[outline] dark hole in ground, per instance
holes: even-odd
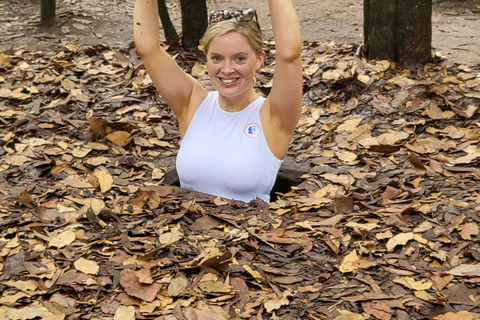
[[[291,188],[299,185],[306,179],[301,178],[301,176],[308,173],[308,171],[304,169],[298,168],[294,168],[282,165],[277,176],[276,181],[270,193],[271,202],[275,201],[279,198],[279,194],[283,194],[289,192]],[[180,184],[177,172],[175,167],[166,172],[163,183],[169,185],[180,187]]]

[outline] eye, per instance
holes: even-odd
[[[236,56],[236,61],[240,63],[242,63],[246,61],[246,57],[244,56],[238,56],[237,58]]]
[[[219,62],[221,61],[221,57],[217,55],[213,55],[211,56],[210,57],[211,61],[215,63],[215,62]]]

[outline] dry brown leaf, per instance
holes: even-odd
[[[336,153],[337,158],[340,160],[347,162],[351,162],[356,160],[358,155],[353,152],[345,151],[340,151]]]
[[[196,61],[193,67],[191,72],[193,77],[199,77],[204,76],[207,70],[206,65],[205,65],[200,61]]]
[[[416,167],[420,169],[426,170],[424,169],[426,169],[424,165],[422,163],[421,159],[414,153],[410,153],[409,156],[410,162]]]
[[[454,277],[455,276],[446,274],[447,275],[435,275],[432,279],[435,290],[440,291],[444,289],[454,278]]]
[[[7,318],[7,319],[16,320],[22,320],[33,319],[37,317],[41,317],[42,318],[47,316],[51,316],[52,314],[47,308],[38,306],[28,306],[18,309],[11,309],[6,311],[5,314]]]
[[[150,269],[142,269],[136,272],[136,273],[140,283],[145,284],[151,284],[155,281],[152,278],[151,272]]]
[[[211,306],[206,306],[206,309],[201,310],[201,309],[196,308],[188,307],[185,313],[187,319],[206,320],[225,320],[229,319],[226,316],[222,315],[222,311],[218,309],[218,312],[215,312],[214,308]]]
[[[363,304],[362,302],[362,307],[365,312],[373,316],[377,319],[386,320],[390,320],[391,318],[391,313],[393,313],[393,311],[387,303],[381,302],[364,302]]]
[[[15,166],[20,166],[26,163],[29,159],[29,158],[24,155],[13,155],[5,157],[5,163],[8,164]]]
[[[426,279],[420,280],[418,281],[411,277],[398,277],[400,278],[393,279],[393,282],[400,284],[410,289],[419,291],[426,290],[430,289],[432,287],[433,283],[431,279]]]
[[[270,313],[281,308],[282,306],[289,305],[290,303],[289,298],[294,296],[294,293],[288,289],[287,290],[283,292],[283,294],[281,298],[275,298],[267,300],[264,304],[264,306],[267,312]]]
[[[100,199],[94,198],[88,198],[83,201],[83,206],[80,211],[80,215],[81,214],[86,217],[86,214],[88,210],[92,210],[92,212],[96,215],[98,215],[105,207],[105,202]]]
[[[425,221],[423,222],[413,230],[415,234],[416,233],[422,233],[429,230],[433,228],[433,226],[429,221]]]
[[[321,74],[322,79],[331,80],[339,80],[342,75],[342,74],[339,70],[331,69],[322,73],[322,76]]]
[[[321,176],[334,183],[337,183],[346,186],[350,186],[354,184],[355,180],[352,176],[348,175],[344,175],[340,174],[341,175],[331,173],[327,173]]]
[[[64,185],[76,188],[93,188],[93,186],[82,178],[80,177],[70,176],[65,179],[65,180],[59,182]]]
[[[198,286],[203,292],[210,293],[224,293],[224,294],[228,293],[232,293],[232,288],[231,286],[219,281],[214,281],[211,280],[207,281],[203,281],[198,284]]]
[[[403,233],[397,235],[393,237],[388,241],[386,245],[387,249],[387,252],[393,252],[396,246],[400,245],[404,245],[415,237],[413,233]]]
[[[434,297],[426,291],[422,290],[418,290],[420,291],[414,291],[414,296],[418,298],[428,302],[435,302],[436,298]]]
[[[393,233],[389,230],[387,230],[387,231],[379,233],[376,234],[376,238],[379,240],[389,239],[393,237]]]
[[[159,236],[159,242],[165,245],[169,245],[174,243],[180,240],[183,235],[181,232],[179,228],[172,228],[170,232],[163,233],[163,234]]]
[[[474,313],[467,311],[460,311],[458,312],[450,312],[440,315],[437,316],[432,319],[437,320],[453,320],[451,319],[460,320],[480,320],[480,313]]]
[[[183,277],[179,277],[172,280],[168,287],[168,295],[171,297],[177,297],[182,295],[185,291],[188,285],[188,280]]]
[[[52,247],[62,248],[73,243],[74,240],[75,242],[75,233],[72,231],[67,230],[61,233],[56,236],[49,241],[49,246]]]
[[[477,223],[466,223],[461,229],[460,233],[459,233],[464,240],[471,240],[471,237],[474,236],[479,235],[479,228]]]
[[[121,147],[123,147],[127,145],[131,142],[132,139],[130,133],[125,131],[116,131],[107,135],[106,138],[117,145]]]
[[[5,295],[1,297],[0,298],[0,304],[5,305],[9,305],[17,303],[17,301],[21,299],[26,297],[30,297],[30,295],[23,292],[17,292],[17,293],[10,295]]]
[[[164,171],[160,168],[154,168],[152,171],[152,179],[157,180],[161,180],[165,175]]]
[[[382,198],[386,200],[391,200],[396,198],[400,195],[401,195],[403,191],[395,188],[391,186],[387,186],[387,187],[383,193],[382,194]]]
[[[445,273],[456,276],[480,276],[480,265],[478,264],[474,265],[466,264],[461,264],[448,271],[445,272]]]
[[[354,313],[350,311],[346,310],[339,310],[337,311],[341,314],[333,319],[336,320],[366,320],[370,318],[369,316],[365,316],[361,314]]]
[[[125,290],[128,295],[144,300],[148,302],[152,302],[156,297],[157,294],[161,287],[161,285],[156,283],[148,285],[140,283],[135,271],[131,269],[124,269],[120,274],[120,283]]]
[[[16,288],[24,292],[31,291],[35,291],[39,286],[39,285],[38,281],[34,280],[28,280],[24,281],[18,280],[19,281],[10,280],[3,283],[5,284],[5,285]]]
[[[357,267],[354,266],[354,262],[358,260],[359,258],[356,250],[354,250],[347,255],[346,255],[342,261],[340,266],[339,269],[340,272],[345,273],[353,272],[357,270]]]
[[[98,180],[102,194],[108,191],[112,188],[113,182],[113,178],[109,171],[105,168],[100,168],[96,170],[95,170],[94,174],[95,176]]]
[[[98,264],[94,261],[89,260],[82,258],[80,258],[74,262],[75,269],[82,272],[86,274],[90,274],[94,275],[98,274],[100,268],[99,268]]]
[[[348,120],[345,120],[343,124],[337,127],[336,130],[337,132],[344,131],[349,131],[353,132],[364,119],[360,117],[356,117]]]
[[[85,158],[93,149],[91,148],[78,146],[73,150],[72,151],[72,155],[77,158]]]
[[[218,206],[227,205],[228,203],[229,202],[224,199],[219,197],[215,197],[214,202],[214,204]]]
[[[468,164],[473,162],[480,158],[480,150],[477,151],[472,153],[470,153],[468,154],[459,158],[455,159],[455,163],[458,164]]]
[[[58,314],[54,314],[45,316],[40,320],[64,320],[66,318],[66,314],[65,313],[62,313]]]
[[[2,52],[0,52],[0,66],[6,66],[10,65],[13,61],[13,58],[10,56]]]
[[[344,226],[349,227],[355,229],[366,230],[370,231],[377,228],[380,228],[380,225],[376,223],[358,223],[351,221]]]
[[[139,309],[141,314],[149,314],[153,313],[156,309],[161,307],[162,306],[161,301],[157,300],[154,301],[150,303],[143,303],[140,307]],[[162,299],[162,301],[164,300],[166,299]]]
[[[135,308],[132,306],[123,306],[119,307],[115,314],[113,319],[116,320],[134,320],[136,319],[135,314]]]

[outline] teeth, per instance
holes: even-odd
[[[222,79],[222,82],[229,84],[229,83],[233,83],[235,81],[232,79]]]

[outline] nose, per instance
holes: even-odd
[[[225,61],[222,67],[222,73],[225,74],[229,74],[233,72],[234,70],[233,63],[227,60],[228,61]]]

